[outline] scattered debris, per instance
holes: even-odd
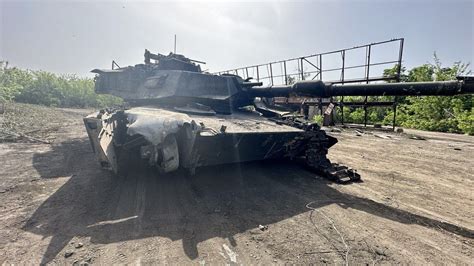
[[[268,225],[259,225],[258,228],[262,231],[268,230]]]
[[[46,144],[50,144],[50,142],[48,141],[37,138],[31,136],[25,135],[27,134],[17,132],[13,132],[6,130],[2,130],[1,133],[7,135],[13,136],[17,138],[22,138],[26,139],[30,141],[43,143]]]
[[[227,128],[225,125],[222,125],[220,129],[221,134],[222,133],[226,133],[225,132]]]
[[[75,253],[71,251],[67,251],[66,253],[65,251],[64,257],[67,258],[71,257],[71,256]]]
[[[0,191],[0,193],[5,193],[13,190],[18,187],[17,186],[17,185],[15,185],[10,187],[4,188],[3,187]]]
[[[385,251],[379,248],[375,248],[375,253],[380,256],[386,256]]]
[[[378,129],[382,128],[382,125],[380,124],[374,124],[373,126],[374,128],[378,128]]]
[[[454,150],[460,151],[461,149],[462,148],[455,147]]]
[[[257,242],[263,241],[265,239],[260,235],[254,235],[256,236],[252,236],[251,239]]]
[[[394,132],[399,133],[403,133],[404,132],[403,128],[399,127],[396,127],[394,131]]]
[[[76,248],[78,249],[83,247],[83,243],[80,242],[76,244],[75,247]]]
[[[423,137],[418,135],[410,134],[408,137],[408,138],[416,140],[425,140],[427,139]]]
[[[343,131],[339,128],[335,127],[331,127],[330,130],[330,132],[335,132],[340,133]]]
[[[386,139],[391,139],[391,136],[387,135],[382,135],[374,134],[374,136],[379,138]]]
[[[237,254],[233,251],[225,244],[222,245],[223,249],[229,258],[231,262],[236,263],[237,263]]]
[[[86,266],[90,264],[91,260],[91,258],[89,258],[87,259],[82,261],[76,260],[73,262],[73,266],[74,265]]]

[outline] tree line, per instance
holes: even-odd
[[[445,132],[462,133],[474,135],[474,116],[473,95],[461,95],[459,96],[446,97],[426,96],[421,97],[414,96],[397,97],[398,106],[396,112],[396,125],[404,127],[424,130]],[[401,70],[400,82],[407,82],[438,81],[455,80],[457,76],[470,75],[469,64],[465,64],[461,62],[455,62],[451,67],[443,67],[435,53],[433,63],[429,63],[407,70],[403,67]],[[367,109],[368,122],[372,124],[378,123],[386,125],[392,124],[393,116],[393,108],[388,108],[372,107]],[[364,112],[363,108],[356,108],[344,107],[344,121],[351,123],[364,123]],[[368,97],[368,101],[391,101],[395,97],[385,96],[376,96],[372,97]],[[384,70],[384,76],[393,76],[397,73],[398,67],[396,64],[393,68]],[[345,96],[343,101],[363,101],[365,97],[349,97]],[[341,118],[341,111],[338,109],[336,116],[336,120]]]
[[[99,95],[94,92],[94,80],[90,78],[82,78],[75,75],[58,75],[50,72],[26,70],[13,67],[8,67],[8,63],[4,61],[0,61],[0,102],[5,102],[12,101],[58,107],[75,107],[79,108],[90,107],[103,107],[117,105],[123,101],[119,98],[108,95]]]

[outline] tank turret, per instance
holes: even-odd
[[[152,53],[145,49],[145,63],[115,70],[96,70],[91,71],[97,74],[95,87],[96,93],[108,93],[122,98],[134,106],[158,104],[174,107],[181,107],[196,103],[207,106],[219,113],[230,113],[237,108],[254,104],[254,97],[286,97],[292,94],[303,96],[316,97],[345,96],[373,96],[382,95],[389,96],[412,95],[454,95],[474,92],[474,83],[471,78],[460,78],[456,81],[425,82],[409,83],[389,83],[340,85],[328,83],[321,81],[303,81],[290,85],[261,87],[262,83],[245,80],[238,76],[229,74],[217,75],[202,72],[199,65],[205,63],[180,55],[171,53],[167,56]]]

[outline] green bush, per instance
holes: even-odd
[[[472,95],[462,95],[464,96],[440,97],[428,96],[424,97],[410,96],[397,98],[398,105],[397,110],[397,125],[405,127],[426,130],[448,132],[462,133],[474,135],[474,114],[473,99]],[[472,72],[468,70],[469,64],[464,64],[460,62],[456,62],[450,67],[443,67],[440,61],[435,54],[433,64],[425,64],[421,66],[413,68],[407,72],[403,68],[401,72],[401,82],[408,82],[435,81],[454,80],[457,76],[464,75],[468,75]],[[386,108],[368,108],[368,123],[372,124],[376,123],[391,124],[393,119],[393,110],[390,106]],[[364,112],[363,108],[352,108],[344,107],[344,121],[351,123],[364,123]],[[398,66],[384,70],[384,76],[392,76],[397,72]],[[383,96],[377,98],[373,97],[369,97],[369,101],[390,101],[395,98]],[[363,97],[345,97],[343,101],[363,101]],[[339,109],[337,117],[341,117]]]
[[[99,95],[94,92],[94,81],[90,78],[80,78],[74,75],[58,75],[44,71],[36,71],[24,70],[16,68],[9,68],[7,62],[0,62],[0,101],[13,101],[50,106],[63,107],[103,107],[117,105],[123,103],[120,98],[109,95]]]
[[[319,115],[314,115],[312,119],[313,124],[314,123],[318,123],[316,124],[321,125],[323,124],[323,118],[324,120],[323,116]]]

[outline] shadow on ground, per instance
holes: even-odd
[[[227,165],[200,169],[193,178],[179,173],[160,177],[148,170],[137,171],[124,178],[116,178],[98,166],[87,139],[57,144],[51,152],[34,155],[33,163],[42,177],[49,178],[55,173],[69,172],[72,177],[40,206],[29,219],[23,229],[52,239],[42,259],[42,263],[51,262],[73,237],[90,237],[90,242],[102,244],[159,236],[175,240],[182,240],[184,253],[191,259],[198,258],[197,244],[208,239],[216,237],[227,238],[231,244],[236,245],[233,235],[255,228],[260,224],[272,224],[308,211],[307,205],[309,198],[316,200],[310,207],[317,208],[330,204],[339,204],[346,208],[352,208],[401,223],[409,224],[414,223],[424,226],[438,228],[473,239],[473,231],[394,208],[368,199],[344,194],[331,187],[322,179],[313,179],[315,175],[289,163],[252,163],[237,165]]]

